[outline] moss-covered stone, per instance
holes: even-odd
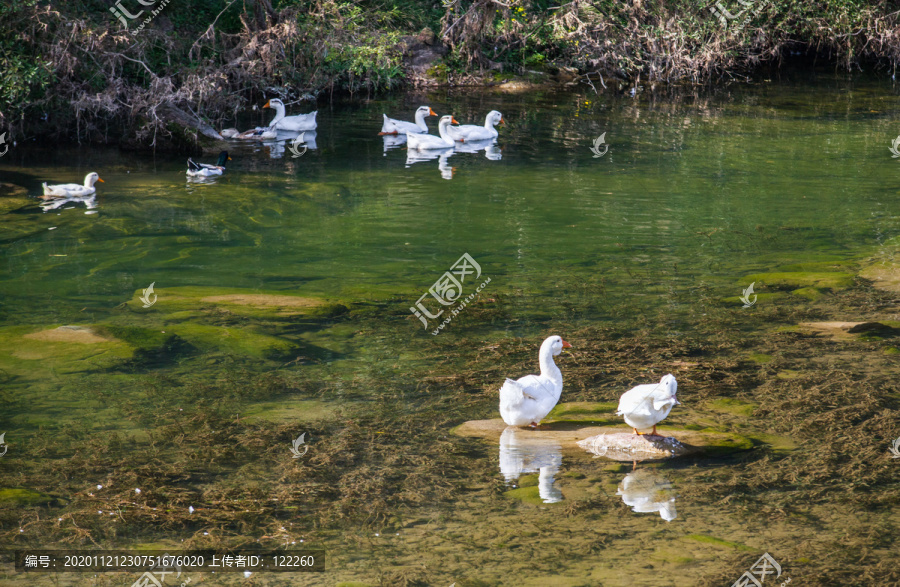
[[[833,290],[847,289],[854,284],[854,274],[842,272],[814,272],[798,271],[796,272],[784,272],[762,273],[746,276],[740,280],[740,284],[747,285],[754,282],[768,287],[792,291],[804,288],[813,288]]]
[[[2,488],[0,491],[0,507],[29,507],[45,505],[62,505],[61,499],[39,491],[25,488]]]
[[[753,403],[731,398],[717,398],[706,403],[710,409],[740,416],[747,417],[751,416],[757,406]]]
[[[791,292],[794,295],[808,299],[812,301],[818,300],[820,298],[824,295],[824,291],[822,289],[813,287],[805,287],[796,289]]]
[[[620,418],[615,416],[618,404],[611,402],[569,402],[558,404],[542,422],[544,423],[585,423],[614,424],[622,422]]]
[[[531,505],[544,506],[549,506],[558,505],[563,502],[549,503],[545,503],[539,493],[539,488],[536,484],[525,487],[521,487],[504,492],[503,496],[508,499],[514,499]]]
[[[772,292],[760,293],[755,293],[756,299],[755,306],[787,297],[786,293],[780,292]],[[729,306],[736,305],[741,307],[744,303],[740,296],[730,296],[720,300],[723,305]]]

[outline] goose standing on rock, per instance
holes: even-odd
[[[85,197],[93,195],[97,192],[94,184],[98,181],[104,183],[97,173],[91,172],[85,176],[84,185],[74,184],[64,184],[48,185],[45,181],[42,185],[43,189],[43,198],[62,198]]]
[[[473,125],[463,125],[456,127],[450,127],[449,134],[453,137],[455,141],[465,142],[487,140],[498,138],[498,132],[494,127],[499,124],[505,124],[502,115],[499,111],[494,110],[488,113],[485,122],[483,126]]]
[[[406,133],[407,138],[408,149],[421,150],[446,149],[454,146],[454,141],[448,133],[448,128],[450,124],[458,124],[456,120],[450,115],[444,115],[439,122],[439,137],[428,134]]]
[[[419,134],[429,132],[424,118],[430,116],[438,116],[429,106],[422,106],[417,109],[414,117],[415,123],[390,118],[383,114],[383,125],[379,135],[394,135],[410,133]]]
[[[272,108],[276,110],[276,116],[270,123],[268,128],[277,130],[294,131],[311,131],[316,130],[317,126],[316,118],[317,111],[307,114],[287,116],[283,102],[279,99],[270,99],[262,108]]]
[[[225,169],[225,165],[226,161],[231,160],[226,151],[222,151],[219,155],[218,160],[216,165],[205,164],[201,163],[195,163],[190,157],[188,160],[188,167],[186,174],[191,177],[205,177],[222,175]]]
[[[659,436],[656,431],[656,425],[667,417],[673,406],[679,404],[676,398],[677,382],[673,375],[667,373],[658,384],[649,384],[639,385],[624,393],[621,397],[616,414],[623,416],[626,423],[632,426],[636,435],[642,435],[637,429],[646,429],[652,427],[650,435]]]
[[[527,375],[517,380],[507,379],[500,390],[500,401],[499,408],[502,418],[507,425],[518,426],[529,425],[536,428],[558,402],[561,394],[563,384],[561,370],[554,364],[553,357],[559,355],[564,348],[571,348],[571,345],[559,336],[552,336],[543,341],[539,351],[540,375]]]

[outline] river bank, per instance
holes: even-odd
[[[537,0],[503,3],[490,0],[462,0],[430,5],[404,1],[356,3],[320,0],[255,1],[241,4],[229,1],[129,5],[123,0],[110,10],[84,1],[51,7],[28,0],[0,9],[0,25],[15,33],[0,41],[5,80],[0,97],[0,130],[7,130],[7,141],[53,140],[122,145],[126,149],[194,152],[201,141],[198,126],[208,124],[217,130],[230,125],[235,113],[279,96],[304,113],[342,93],[360,101],[403,87],[499,86],[509,90],[554,86],[584,86],[599,94],[636,93],[679,84],[710,84],[743,79],[762,65],[772,66],[794,53],[850,71],[866,66],[891,75],[900,59],[898,15],[886,0],[863,6],[847,1],[828,3],[786,0],[707,7],[684,1],[656,5],[640,1],[553,4]]]

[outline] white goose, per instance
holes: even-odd
[[[317,126],[316,118],[317,111],[307,114],[287,116],[283,102],[279,99],[270,99],[262,108],[272,108],[276,110],[276,116],[270,123],[269,128],[277,130],[298,131],[309,131],[316,130]]]
[[[90,196],[96,193],[96,189],[94,185],[97,181],[103,182],[97,173],[91,172],[85,176],[84,185],[74,184],[65,184],[49,185],[45,182],[42,184],[43,188],[43,196],[51,198],[61,198],[84,197]]]
[[[394,135],[410,133],[420,134],[421,133],[428,133],[428,129],[424,118],[430,116],[438,116],[429,106],[420,106],[415,113],[415,123],[390,118],[383,114],[383,125],[379,135]]]
[[[677,382],[673,375],[667,373],[658,384],[649,384],[639,385],[626,392],[621,396],[618,408],[617,415],[623,415],[626,423],[633,427],[635,434],[640,435],[639,429],[653,428],[651,435],[659,436],[656,431],[656,425],[667,417],[673,406],[679,404],[676,398]]]
[[[493,139],[498,137],[498,132],[494,127],[498,124],[505,124],[502,115],[499,111],[494,110],[487,114],[485,122],[483,126],[473,125],[463,125],[456,127],[450,127],[449,134],[457,141],[466,142],[471,141],[488,140]]]
[[[454,146],[454,141],[449,135],[447,129],[450,124],[458,124],[456,120],[450,115],[446,115],[441,118],[439,122],[439,137],[428,134],[406,133],[408,148],[414,150],[423,150],[444,149],[449,148]]]
[[[570,344],[558,336],[552,336],[543,341],[539,353],[540,375],[528,375],[517,380],[506,379],[500,390],[500,402],[499,407],[502,418],[506,424],[516,426],[530,425],[537,427],[542,419],[552,410],[559,400],[563,386],[561,370],[554,364],[553,357],[560,354],[563,348],[571,348]]]

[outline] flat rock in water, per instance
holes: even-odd
[[[50,342],[69,342],[85,344],[92,344],[110,342],[115,342],[115,339],[100,336],[88,327],[73,325],[65,325],[54,329],[41,331],[24,335],[24,338]]]
[[[753,441],[737,434],[705,430],[700,431],[663,428],[659,430],[666,437],[636,436],[625,426],[601,426],[569,421],[542,424],[541,429],[533,430],[523,427],[513,427],[529,437],[528,444],[544,443],[557,445],[564,451],[582,454],[585,449],[598,455],[605,450],[601,456],[612,460],[625,461],[660,459],[699,453],[715,456],[752,448]],[[452,431],[459,436],[481,438],[498,444],[501,436],[508,427],[501,419],[466,421]],[[591,440],[595,451],[582,444]]]
[[[577,442],[578,446],[596,455],[620,461],[656,459],[676,457],[697,452],[698,448],[681,442],[674,437],[668,436],[636,435],[632,433],[621,433],[602,434],[596,435]]]
[[[855,337],[852,335],[873,333],[876,334],[893,334],[894,330],[892,327],[878,322],[851,322],[834,321],[830,322],[805,322],[797,325],[802,329],[830,336],[835,339],[849,339]]]

